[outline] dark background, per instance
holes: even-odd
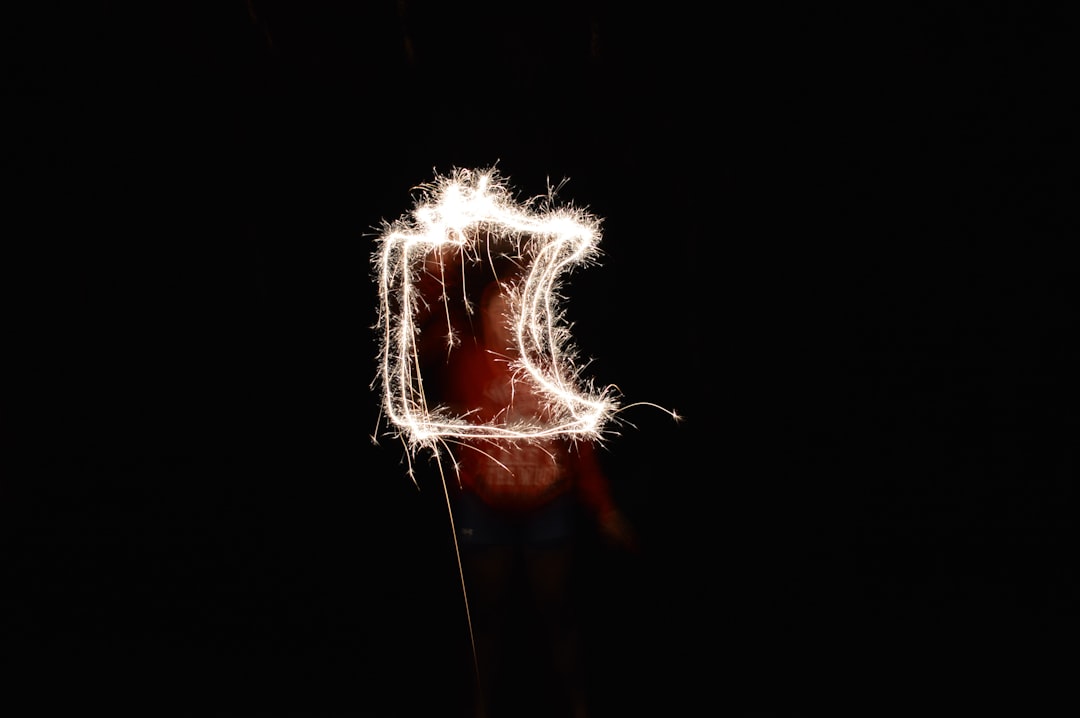
[[[526,197],[568,179],[558,196],[603,217],[602,262],[570,278],[568,311],[593,378],[679,413],[681,424],[651,407],[632,408],[602,455],[618,498],[644,539],[641,555],[618,554],[587,535],[578,579],[599,716],[704,714],[740,716],[964,714],[991,706],[1039,713],[1065,696],[1066,658],[1076,652],[1076,270],[1058,251],[1076,237],[1066,158],[1074,137],[1065,51],[1077,28],[1060,3],[1030,3],[1008,10],[977,3],[701,7],[604,2],[237,2],[90,3],[5,10],[7,214],[5,354],[13,360],[3,399],[3,644],[16,669],[3,675],[46,714],[61,704],[154,716],[460,716],[472,670],[460,584],[437,472],[421,456],[413,485],[400,443],[377,433],[375,292],[369,260],[380,225],[412,208],[412,188],[456,167],[498,167]]]

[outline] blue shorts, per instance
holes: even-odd
[[[577,524],[579,507],[572,493],[563,494],[534,510],[523,512],[506,512],[492,508],[471,492],[463,491],[455,495],[454,519],[459,545],[464,548],[494,546],[550,546],[565,542],[572,538]]]

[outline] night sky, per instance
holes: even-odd
[[[1076,653],[1076,268],[1057,251],[1075,237],[1076,196],[1066,190],[1075,123],[1062,67],[1077,27],[1055,2],[1005,10],[974,3],[718,8],[611,2],[222,2],[100,3],[7,12],[5,169],[9,172],[4,353],[14,361],[3,390],[0,501],[2,645],[17,669],[4,674],[45,714],[70,706],[149,716],[462,716],[472,665],[456,561],[437,470],[422,454],[412,483],[402,446],[381,426],[375,380],[377,295],[370,260],[381,225],[412,209],[416,186],[454,169],[496,167],[525,198],[549,192],[602,218],[601,261],[568,277],[566,311],[595,382],[681,414],[635,406],[600,453],[617,498],[643,538],[641,554],[622,554],[586,533],[577,580],[599,716],[967,715],[991,705],[1040,716],[1067,685],[1057,650]]]

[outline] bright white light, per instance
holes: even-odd
[[[588,213],[570,206],[552,207],[549,199],[516,203],[506,182],[493,170],[458,170],[423,187],[413,211],[385,228],[373,259],[377,270],[380,295],[379,327],[381,334],[379,382],[382,389],[382,411],[412,452],[450,440],[481,439],[514,441],[547,438],[598,439],[619,406],[613,386],[596,391],[575,364],[569,329],[563,322],[559,291],[562,278],[575,266],[593,264],[599,253],[600,221]],[[513,424],[477,423],[440,407],[429,407],[419,366],[417,312],[431,297],[422,297],[416,285],[424,273],[443,272],[448,263],[441,260],[460,251],[464,264],[490,261],[493,252],[507,249],[525,265],[522,280],[510,287],[508,324],[513,330],[517,357],[509,364],[516,381],[527,381],[544,402],[544,423]],[[444,288],[440,301],[448,313],[449,299]],[[451,335],[446,337],[448,351],[458,340]]]

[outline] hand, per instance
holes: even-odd
[[[636,534],[632,526],[625,516],[617,508],[602,515],[599,520],[600,533],[604,540],[615,547],[635,552],[639,550],[639,546]]]

